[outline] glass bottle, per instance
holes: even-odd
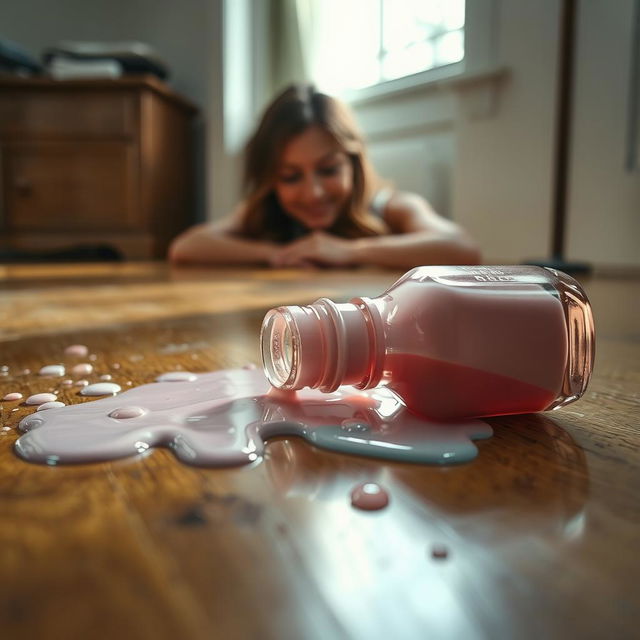
[[[579,399],[585,391],[593,368],[595,345],[594,326],[590,304],[581,286],[572,277],[552,269],[528,266],[425,266],[411,270],[377,298],[355,298],[341,305],[323,298],[308,306],[288,306],[269,310],[263,322],[260,339],[264,371],[272,386],[283,389],[318,388],[327,393],[346,383],[364,389],[383,384],[400,396],[409,409],[433,420],[443,420],[535,412],[557,408]]]

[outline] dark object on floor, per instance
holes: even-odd
[[[78,245],[62,249],[45,251],[30,251],[6,248],[0,248],[0,262],[7,263],[37,263],[60,262],[104,262],[123,261],[123,256],[120,251],[108,245]]]

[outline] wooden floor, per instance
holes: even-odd
[[[181,464],[167,450],[117,462],[51,467],[29,464],[13,452],[18,421],[34,409],[4,401],[0,417],[0,637],[9,639],[248,638],[264,639],[407,638],[637,638],[640,615],[640,279],[596,278],[584,282],[594,306],[598,337],[596,370],[584,399],[553,413],[492,419],[495,437],[479,443],[479,458],[456,467],[431,467],[385,462],[320,451],[294,438],[279,438],[268,445],[266,458],[254,466],[230,469],[193,468]],[[379,295],[399,274],[387,272],[316,272],[171,269],[161,264],[0,267],[0,366],[0,397],[13,390],[32,395],[56,384],[36,374],[41,366],[65,361],[64,347],[76,343],[87,344],[95,357],[96,375],[110,373],[123,388],[151,381],[160,373],[178,368],[202,372],[258,362],[258,330],[265,311],[277,304],[308,303],[323,295],[341,302],[355,295]],[[350,507],[349,490],[364,479],[382,483],[392,496],[388,509],[367,513]],[[78,402],[76,388],[59,394],[66,403]],[[446,547],[447,558],[433,557],[434,544]]]

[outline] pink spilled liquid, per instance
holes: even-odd
[[[169,447],[181,461],[194,465],[217,466],[241,465],[256,461],[263,456],[266,440],[276,436],[300,436],[317,447],[347,453],[416,463],[443,464],[468,461],[476,457],[477,449],[471,440],[489,438],[492,434],[491,427],[482,421],[470,420],[444,424],[428,421],[409,411],[392,391],[382,388],[360,391],[352,387],[342,387],[331,395],[308,389],[295,393],[274,392],[259,369],[239,369],[196,374],[194,380],[152,383],[131,389],[117,396],[46,411],[23,418],[18,428],[26,432],[15,443],[16,452],[28,461],[50,464],[111,460],[143,453],[153,446]]]

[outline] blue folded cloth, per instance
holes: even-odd
[[[0,37],[0,70],[15,74],[26,73],[41,73],[43,69],[42,65],[18,44],[10,40]]]
[[[43,62],[48,66],[55,60],[84,61],[97,61],[112,60],[119,64],[124,74],[152,74],[164,80],[170,76],[168,65],[148,44],[137,42],[93,42],[63,41],[45,49],[42,55]]]

